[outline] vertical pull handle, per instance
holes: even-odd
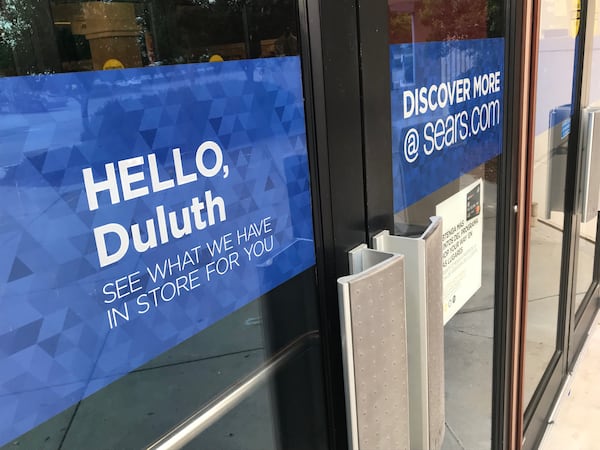
[[[594,109],[585,109],[582,115],[583,121],[584,138],[582,156],[582,200],[581,204],[582,208],[582,222],[588,222],[597,217],[597,214],[600,209],[600,109],[596,108]]]
[[[442,293],[442,222],[440,217],[432,217],[430,226],[420,236],[414,237],[393,236],[386,230],[373,238],[375,248],[379,250],[403,254],[405,258],[406,276],[406,309],[409,377],[410,449],[436,450],[441,449],[445,430],[443,308]]]
[[[407,357],[404,278],[404,256],[369,249],[364,244],[349,252],[352,275],[340,278],[338,283],[341,323],[349,441],[351,450],[409,450],[409,425]]]

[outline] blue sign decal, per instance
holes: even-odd
[[[392,83],[391,101],[392,109],[392,143],[394,191],[394,212],[401,211],[467,172],[501,153],[502,145],[502,113],[504,40],[500,38],[474,40],[390,45],[390,56]]]
[[[2,245],[0,269],[0,445],[25,432],[315,264],[300,59],[296,56],[268,59],[0,79],[0,195],[0,241]]]

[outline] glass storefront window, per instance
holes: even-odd
[[[530,233],[528,283],[524,383],[524,405],[527,406],[547,367],[556,350],[557,340],[563,237],[567,150],[572,113],[571,109],[576,35],[574,19],[576,14],[575,5],[565,3],[560,6],[555,2],[549,1],[541,3],[537,83],[535,141],[532,192],[532,225]]]
[[[189,63],[298,55],[297,7],[295,0],[241,2],[224,0],[180,1],[96,2],[5,0],[0,8],[0,74],[4,76],[142,67]]]
[[[229,0],[112,2],[1,0],[0,5],[0,238],[3,248],[0,263],[0,448],[144,448],[203,407],[206,403],[265,363],[296,338],[319,329],[315,275],[315,252],[302,75],[298,34],[298,6],[295,0],[233,1]],[[230,448],[244,420],[241,410],[261,423],[252,432],[258,449],[289,448],[286,441],[301,434],[309,449],[326,446],[320,345],[311,348],[313,357],[277,374],[258,390],[262,415],[256,416],[254,399],[237,407],[238,424],[229,423],[227,432],[197,436],[195,448]],[[292,421],[288,404],[312,411],[310,417]]]

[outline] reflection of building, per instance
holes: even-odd
[[[15,53],[7,46],[0,48],[0,72],[8,75],[53,72],[99,70],[109,67],[126,68],[192,62],[207,62],[214,54],[226,60],[297,54],[297,31],[286,5],[270,5],[268,13],[250,4],[221,1],[196,3],[185,0],[151,0],[144,2],[76,2],[65,0],[33,2],[29,0],[8,0],[24,7],[17,24],[10,24],[15,30],[13,40],[20,49]],[[283,47],[281,38],[288,34]]]
[[[142,60],[138,41],[140,31],[136,21],[136,17],[133,3],[119,3],[87,2],[82,4],[83,20],[80,24],[80,33],[84,34],[90,45],[92,61],[94,70],[102,69],[105,62],[110,59],[117,59],[126,67],[142,67]]]
[[[54,5],[52,9],[58,37],[58,43],[62,61],[66,70],[101,70],[108,59],[112,59],[120,61],[124,67],[142,67],[142,57],[140,44],[141,30],[136,21],[135,4],[123,2],[118,3],[88,2],[79,4],[68,3]]]

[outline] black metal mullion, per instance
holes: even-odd
[[[327,425],[330,449],[341,450],[348,448],[339,317],[337,297],[337,278],[348,274],[347,251],[359,244],[366,242],[366,228],[362,127],[358,49],[358,35],[355,0],[344,0],[333,2],[326,0],[300,0],[301,31],[300,36],[303,57],[309,143],[314,210],[320,235],[317,243],[317,283],[320,295],[320,309],[327,408]]]
[[[582,92],[584,71],[585,43],[586,39],[588,0],[582,0],[581,4],[579,29],[576,41],[571,109],[571,131],[569,135],[566,174],[564,217],[561,282],[558,325],[558,343],[562,345],[562,349],[566,356],[570,345],[569,340],[574,330],[574,298],[576,287],[577,255],[578,245],[578,233],[581,214],[578,207],[580,200],[579,184],[581,168],[580,159],[581,139]],[[565,367],[567,362],[565,357]]]
[[[391,74],[389,60],[388,0],[357,0],[357,12],[359,43],[361,104],[363,115],[363,148],[366,209],[366,220],[368,227],[368,241],[375,234],[382,230],[394,230],[393,208],[392,144],[391,129]]]
[[[326,135],[326,124],[322,67],[320,8],[318,1],[299,0],[299,39],[303,74],[307,135],[315,236],[316,264],[316,281],[319,300],[320,328],[322,347],[322,361],[324,381],[324,393],[327,424],[328,449],[344,448],[339,442],[345,440],[344,391],[336,388],[336,379],[342,376],[340,351],[335,318],[329,316],[335,313],[328,305],[327,298],[333,294],[328,286],[335,275],[333,236],[333,220],[329,206],[331,198],[328,164],[328,149]]]
[[[495,277],[494,334],[492,408],[492,449],[507,449],[510,442],[509,430],[510,410],[510,385],[512,378],[512,329],[516,318],[513,303],[515,279],[515,259],[517,236],[516,217],[512,210],[518,201],[517,179],[519,168],[519,154],[514,150],[519,148],[521,119],[522,114],[520,101],[525,93],[521,75],[523,71],[522,62],[524,57],[523,32],[525,17],[523,3],[519,0],[505,0],[505,81],[503,129],[504,140],[500,162],[500,172],[497,203],[498,207],[497,222]]]

